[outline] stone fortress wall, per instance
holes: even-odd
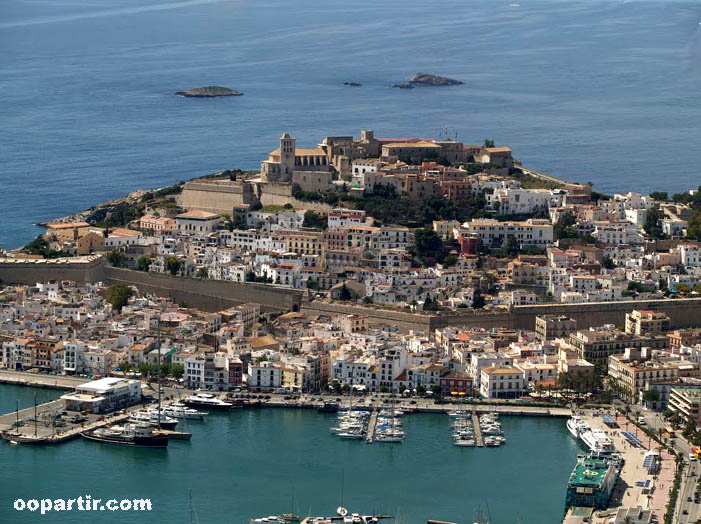
[[[183,187],[182,192],[177,198],[178,205],[188,210],[200,210],[223,215],[231,215],[234,208],[253,204],[260,202],[262,206],[291,204],[295,209],[313,210],[318,212],[331,211],[331,206],[322,202],[305,202],[292,197],[292,185],[282,183],[266,183],[242,181],[214,180],[194,180],[186,183]]]
[[[53,280],[72,280],[78,282],[104,282],[108,284],[122,283],[135,286],[143,291],[173,298],[176,302],[207,311],[216,311],[247,302],[259,303],[264,309],[276,311],[298,311],[321,315],[356,314],[368,316],[370,325],[390,324],[405,332],[412,330],[428,332],[447,326],[494,328],[499,327],[534,330],[535,316],[549,314],[567,315],[577,320],[579,329],[606,324],[623,325],[626,312],[636,309],[655,310],[669,315],[672,329],[698,325],[701,314],[701,298],[690,298],[659,300],[636,300],[579,304],[546,304],[514,307],[510,311],[488,312],[463,312],[435,314],[422,314],[350,304],[330,303],[320,301],[310,302],[304,300],[304,291],[261,284],[232,282],[176,277],[107,266],[101,256],[91,256],[73,260],[43,261],[0,259],[0,282],[6,284],[31,284]]]

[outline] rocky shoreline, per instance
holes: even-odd
[[[391,87],[402,89],[412,89],[418,86],[444,86],[461,85],[465,82],[451,78],[428,73],[418,72],[409,81],[395,84]]]
[[[229,88],[218,86],[205,86],[203,87],[181,91],[177,91],[175,94],[182,97],[201,98],[209,98],[233,96],[242,96],[243,93]]]

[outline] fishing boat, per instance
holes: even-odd
[[[79,434],[86,439],[105,443],[141,447],[166,448],[168,445],[168,438],[164,436],[157,434],[153,426],[149,424],[130,424],[128,423],[123,425],[100,428]]]
[[[201,392],[197,392],[192,395],[184,399],[183,402],[187,407],[198,407],[210,410],[230,411],[233,407],[233,403],[225,401],[212,394]]]

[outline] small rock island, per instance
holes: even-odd
[[[392,87],[403,89],[410,89],[416,86],[441,86],[460,85],[464,83],[459,80],[432,74],[419,72],[417,73],[407,82],[392,85]]]
[[[225,97],[230,96],[242,96],[243,93],[229,88],[218,86],[206,86],[198,88],[182,91],[177,91],[175,94],[179,96],[187,97],[204,98]]]

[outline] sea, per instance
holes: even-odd
[[[675,193],[700,185],[701,117],[701,2],[670,0],[410,0],[355,0],[351,2],[311,0],[112,0],[2,0],[0,12],[0,246],[10,248],[25,244],[41,231],[35,223],[70,214],[138,188],[159,187],[227,168],[256,169],[285,130],[297,137],[299,146],[313,146],[329,135],[358,135],[361,129],[373,129],[379,137],[451,137],[467,143],[482,143],[485,137],[512,148],[516,157],[528,166],[572,181],[591,182],[602,192],[667,190]],[[389,87],[421,70],[463,80],[462,86],[400,90]],[[219,99],[185,99],[173,92],[206,85],[221,85],[245,92],[245,96]],[[343,82],[361,82],[363,87],[345,87]]]
[[[177,522],[207,524],[248,524],[249,519],[293,511],[301,515],[333,515],[340,504],[357,513],[378,512],[392,517],[383,523],[423,524],[429,519],[471,524],[479,507],[491,516],[491,524],[555,524],[561,522],[567,481],[581,448],[566,430],[565,419],[541,417],[500,417],[508,443],[498,448],[460,448],[452,445],[449,416],[437,414],[404,415],[405,442],[398,444],[342,441],[329,432],[336,416],[303,409],[269,409],[210,414],[204,422],[186,421],[178,428],[192,433],[192,441],[171,441],[167,450],[139,449],[107,445],[79,439],[53,447],[12,446],[0,440],[0,522],[13,524],[34,523],[99,523],[169,524]],[[76,498],[81,495],[104,499],[151,499],[151,512],[48,512],[44,515],[12,509],[14,499]],[[34,392],[47,401],[59,393],[18,386],[0,385],[0,413],[12,412],[20,399],[20,408],[32,406]]]

